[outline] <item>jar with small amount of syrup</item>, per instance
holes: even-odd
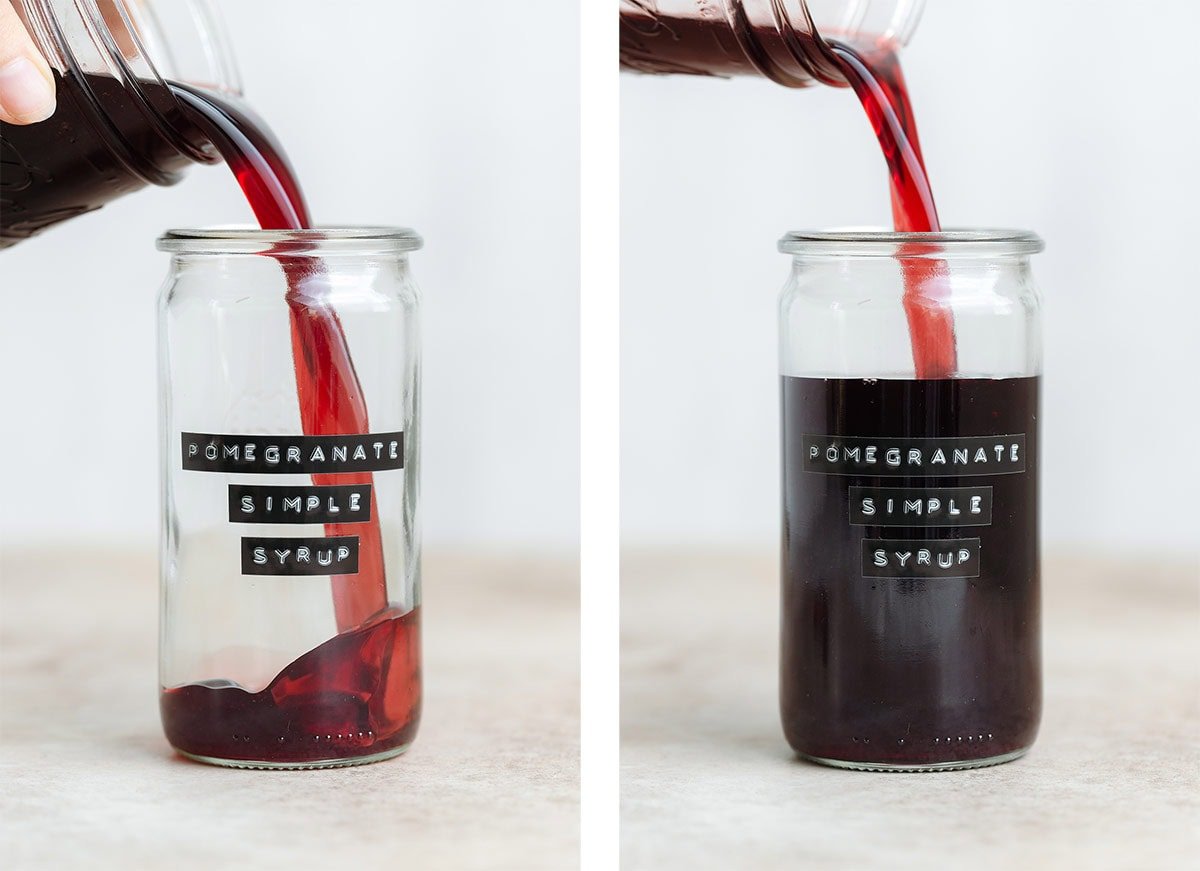
[[[160,703],[165,736],[176,750],[197,761],[247,768],[320,768],[373,762],[403,753],[415,736],[421,711],[419,475],[420,378],[419,301],[408,258],[422,243],[410,229],[362,227],[287,231],[227,229],[170,231],[158,243],[171,254],[171,270],[159,298],[162,493]]]

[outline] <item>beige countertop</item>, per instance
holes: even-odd
[[[157,570],[153,555],[72,549],[58,553],[9,550],[0,557],[0,866],[13,871],[44,868],[203,869],[239,868],[570,869],[578,864],[578,573],[570,561],[429,556],[424,571],[425,708],[414,748],[398,759],[351,769],[290,772],[229,770],[187,762],[175,757],[160,733],[156,696]]]
[[[700,554],[691,557],[630,555],[622,563],[622,866],[625,871],[688,869],[1009,869],[1191,869],[1200,851],[1200,572],[1196,563],[1169,565],[1151,561],[1047,560],[1045,564],[1045,712],[1039,740],[1025,760],[983,770],[925,774],[878,774],[835,770],[797,761],[782,738],[777,709],[778,580],[774,557]]]

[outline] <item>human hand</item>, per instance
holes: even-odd
[[[0,123],[29,124],[44,120],[52,115],[55,109],[54,80],[49,66],[33,42],[10,0],[0,0]]]

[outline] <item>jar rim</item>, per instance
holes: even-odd
[[[323,227],[299,230],[266,230],[244,226],[217,226],[191,229],[168,229],[157,241],[157,249],[178,254],[207,254],[214,255],[284,253],[297,256],[323,256],[334,253],[356,254],[371,253],[403,253],[422,249],[423,239],[416,231],[409,228],[390,226],[357,226]]]
[[[788,232],[778,241],[778,250],[785,254],[819,257],[934,257],[941,258],[962,256],[991,257],[1035,254],[1044,250],[1044,242],[1037,234],[1025,230],[980,228],[954,228],[937,232],[910,233],[866,228],[847,228],[827,230],[805,230]]]

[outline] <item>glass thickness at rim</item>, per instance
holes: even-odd
[[[380,226],[322,227],[300,230],[265,230],[242,226],[219,227],[167,230],[157,241],[158,250],[186,254],[231,254],[286,253],[317,255],[335,253],[387,252],[400,253],[418,250],[423,246],[423,238],[411,228]]]
[[[786,234],[779,240],[778,249],[782,253],[805,257],[879,257],[924,258],[1025,256],[1044,250],[1043,240],[1033,232],[1010,229],[954,229],[933,233],[907,233],[881,230],[849,228],[843,230],[793,231]]]

